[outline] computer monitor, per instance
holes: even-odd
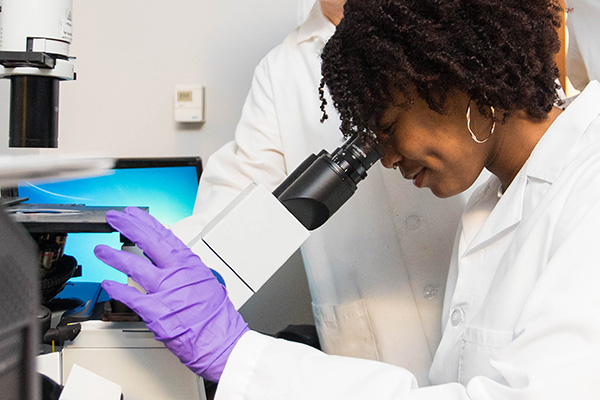
[[[88,206],[106,206],[115,207],[132,206],[149,207],[149,212],[161,222],[168,226],[192,214],[202,168],[201,158],[195,157],[172,157],[170,158],[122,158],[117,160],[114,168],[107,175],[43,184],[20,182],[17,191],[18,196],[30,198],[26,203],[45,204],[82,204]],[[96,245],[102,243],[118,249],[121,245],[119,233],[68,233],[64,253],[75,257],[82,268],[82,277],[72,278],[72,281],[99,282],[105,279],[109,279],[124,283],[127,279],[125,275],[105,265],[94,256],[93,250]]]

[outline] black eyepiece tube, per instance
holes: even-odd
[[[16,75],[10,77],[11,83],[11,97],[9,135],[9,147],[25,147],[56,148],[58,144],[58,117],[59,95],[59,79],[51,77],[39,76]]]
[[[356,191],[358,183],[366,178],[368,169],[383,156],[382,148],[378,146],[364,146],[361,142],[359,135],[354,135],[331,154],[323,150],[317,155],[312,154],[290,174],[285,181],[272,192],[288,210],[309,230],[314,230],[326,222]]]

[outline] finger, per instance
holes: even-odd
[[[148,296],[142,293],[134,287],[108,280],[104,280],[101,284],[101,286],[107,293],[109,297],[126,305],[142,318],[147,323],[158,319],[163,311],[159,305],[153,303]]]
[[[167,228],[150,214],[136,207],[127,207],[123,212],[135,218],[146,227],[152,228],[161,235],[162,239],[168,243],[173,248],[177,250],[187,249],[187,247],[171,230]]]
[[[148,214],[136,208],[127,208],[125,213],[110,211],[106,214],[107,222],[129,239],[136,243],[143,252],[149,258],[158,266],[162,268],[178,266],[183,262],[187,262],[189,257],[195,255],[170,231]]]
[[[146,259],[134,254],[114,249],[106,245],[97,245],[94,249],[94,253],[98,259],[129,276],[148,292],[152,293],[156,292],[161,281],[161,271],[149,261]]]
[[[157,231],[165,226],[147,212],[142,210],[137,207],[130,206],[125,208],[123,212],[128,215],[132,216],[149,227],[154,227]]]
[[[113,210],[111,210],[106,213],[105,218],[108,224],[121,233],[130,240],[138,244],[145,239],[145,242],[155,241],[161,238],[157,233],[157,226],[149,226],[143,221],[136,217],[124,212],[120,212]]]

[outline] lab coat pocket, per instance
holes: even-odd
[[[375,360],[379,360],[379,356],[374,335],[365,303],[362,299],[337,305],[319,305],[313,303],[312,307],[321,344],[322,351],[330,354]]]
[[[502,379],[498,372],[492,367],[491,358],[496,354],[507,346],[513,339],[513,331],[494,330],[475,327],[466,325],[461,340],[461,352],[459,374],[459,382],[465,384],[476,375],[483,375],[500,382]]]

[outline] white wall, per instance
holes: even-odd
[[[76,153],[84,151],[98,151],[111,156],[199,155],[205,158],[231,138],[250,84],[253,69],[261,58],[295,27],[298,9],[297,0],[183,0],[164,2],[141,0],[73,0],[74,38],[70,51],[75,58],[76,81],[60,83],[59,148],[41,152]],[[203,126],[193,125],[189,127],[173,122],[174,85],[187,83],[200,84],[206,86],[206,122]],[[0,154],[28,152],[22,149],[7,149],[8,109],[8,81],[0,80]]]
[[[204,160],[221,145],[232,139],[251,80],[254,68],[262,57],[296,27],[299,9],[297,0],[182,0],[164,1],[132,0],[73,0],[74,37],[70,52],[75,58],[76,81],[60,83],[59,149],[8,149],[8,106],[9,86],[7,80],[0,80],[0,154],[97,152],[114,157],[200,155]],[[269,331],[286,323],[301,323],[311,319],[305,285],[284,287],[292,284],[284,277],[279,279],[282,293],[283,309],[275,312],[283,317],[280,322],[268,317],[274,314],[263,308],[278,300],[256,298],[252,303],[256,306],[243,308],[254,328]],[[186,126],[175,122],[173,116],[174,89],[176,84],[200,84],[206,86],[205,124]],[[293,264],[283,269],[294,276],[291,282],[298,282],[299,260],[298,256]],[[280,289],[270,284],[269,295],[277,297]],[[296,299],[286,300],[290,291],[297,293]]]
[[[232,137],[255,65],[274,46],[296,25],[297,0],[178,0],[167,2],[140,0],[73,0],[74,38],[70,53],[76,57],[77,81],[61,83],[59,138],[59,152],[70,153],[98,149],[113,156],[196,155],[205,158]],[[174,123],[173,102],[175,84],[203,84],[206,88],[206,124],[188,127]]]

